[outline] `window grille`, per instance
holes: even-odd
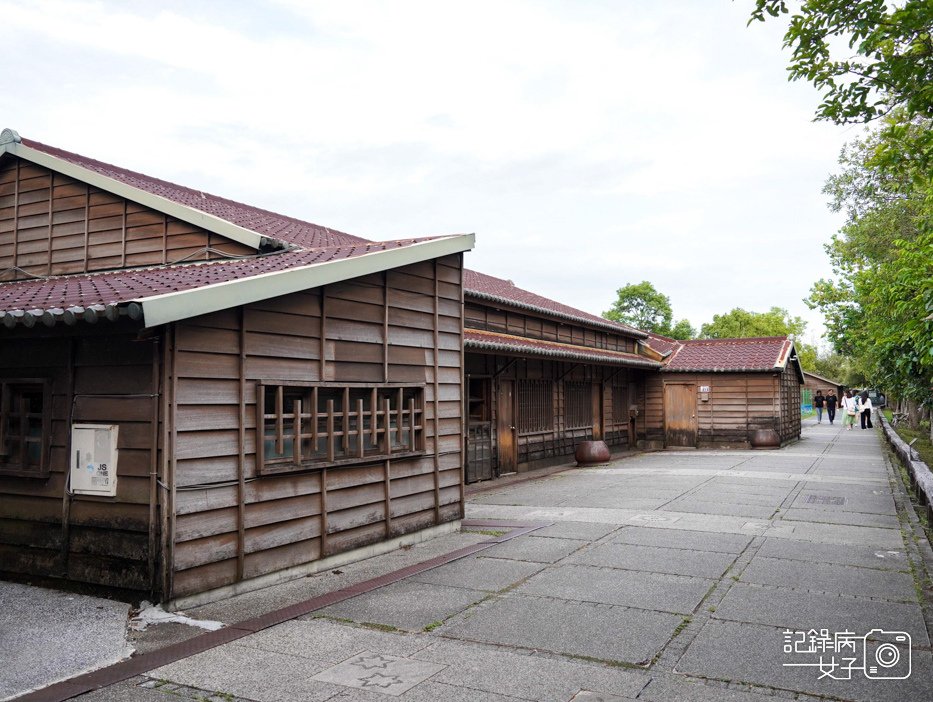
[[[565,396],[565,425],[566,429],[589,428],[593,426],[592,388],[590,383],[582,382],[566,382],[564,386]]]
[[[553,430],[553,385],[551,380],[534,380],[524,379],[517,382],[518,418],[518,434],[526,434],[547,432]]]
[[[612,394],[612,423],[616,425],[623,424],[627,424],[629,420],[629,396],[628,387],[624,385],[614,385],[611,390]]]
[[[306,385],[259,384],[257,396],[259,404],[259,460],[261,473],[274,473],[325,465],[365,462],[424,452],[424,428],[423,387]]]
[[[42,379],[3,379],[0,383],[0,474],[29,477],[47,477],[49,473],[48,449],[51,430],[50,414],[51,406],[51,394],[49,381]]]

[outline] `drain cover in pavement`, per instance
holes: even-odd
[[[815,495],[811,494],[806,496],[805,502],[808,504],[831,505],[841,506],[846,504],[846,497],[834,496]]]
[[[316,675],[312,679],[394,696],[399,696],[447,666],[389,655],[364,652],[347,660]]]

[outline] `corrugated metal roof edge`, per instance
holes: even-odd
[[[603,323],[589,318],[576,316],[542,307],[521,302],[508,298],[464,288],[465,295],[525,310],[532,311],[572,321],[639,338],[647,338],[648,334],[634,328],[623,326],[607,321]]]

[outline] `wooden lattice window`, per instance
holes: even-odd
[[[517,398],[518,434],[527,434],[547,432],[553,430],[553,383],[549,380],[540,380],[522,379],[517,382]]]
[[[44,379],[3,379],[0,383],[0,475],[32,477],[47,477],[49,473],[48,449],[51,432],[51,391],[49,382]]]
[[[302,385],[260,383],[257,392],[259,423],[258,455],[260,472],[268,474],[326,465],[337,465],[401,457],[424,452],[424,428],[423,387],[401,386]]]
[[[593,404],[592,387],[590,383],[582,382],[564,382],[565,402],[565,427],[568,429],[589,428],[593,426]]]
[[[612,404],[612,422],[614,425],[627,424],[629,420],[629,406],[630,404],[628,387],[624,385],[614,385],[611,390]]]

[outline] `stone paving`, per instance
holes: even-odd
[[[467,517],[552,524],[480,553],[150,672],[147,676],[81,697],[88,702],[118,700],[225,699],[257,702],[383,700],[556,701],[613,700],[759,702],[778,699],[883,701],[933,699],[930,591],[924,589],[933,557],[877,432],[809,424],[801,441],[780,451],[659,452],[630,457],[604,467],[573,470],[479,494],[470,500]],[[438,538],[423,549],[351,565],[339,571],[193,610],[189,615],[232,622],[274,600],[278,606],[392,569],[402,560],[416,560],[488,537],[467,533]]]

